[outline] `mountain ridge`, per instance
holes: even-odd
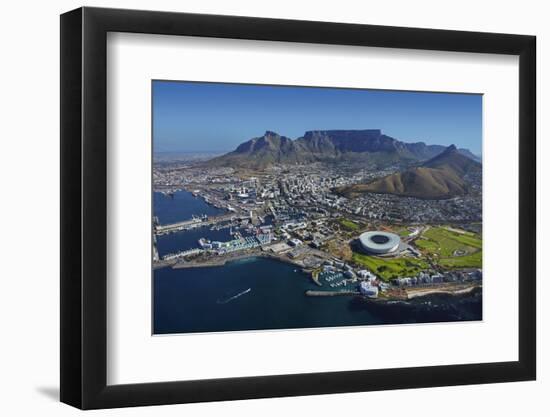
[[[207,166],[224,166],[245,167],[261,169],[277,164],[305,164],[317,162],[336,162],[340,161],[363,162],[371,164],[412,163],[427,160],[442,152],[446,147],[442,145],[428,145],[423,142],[407,143],[386,135],[379,129],[341,130],[316,130],[306,131],[304,135],[294,140],[290,138],[269,130],[265,132],[263,136],[256,137],[242,143],[233,151],[207,161]],[[472,159],[476,158],[468,149],[462,149],[458,151]]]

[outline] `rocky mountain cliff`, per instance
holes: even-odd
[[[363,163],[374,166],[383,167],[392,164],[410,164],[430,159],[445,150],[445,146],[437,145],[428,145],[423,142],[406,143],[386,135],[376,128],[367,130],[337,130],[309,131],[296,140],[268,131],[262,136],[251,139],[241,144],[233,151],[208,161],[207,166],[221,166],[244,167],[255,169],[261,169],[277,164],[306,164],[314,162],[338,162]],[[477,158],[467,150],[463,148],[460,153],[473,159]]]

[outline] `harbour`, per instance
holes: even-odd
[[[357,288],[343,273],[333,272],[331,266],[314,275],[315,267],[307,267],[300,259],[270,250],[264,250],[259,246],[212,257],[207,261],[193,262],[192,251],[199,249],[199,239],[226,242],[235,238],[235,231],[230,227],[214,228],[209,226],[155,236],[159,258],[176,252],[191,253],[189,260],[185,257],[161,261],[154,270],[154,333],[159,334],[324,327],[473,320],[481,316],[481,298],[478,291],[465,292],[458,298],[444,293],[430,292],[429,288],[418,288],[411,291],[423,291],[427,294],[398,302],[373,301],[361,295]],[[155,195],[156,213],[160,219],[172,222],[184,222],[207,212],[212,216],[224,215],[223,211],[210,207],[206,201],[186,191],[177,191],[173,196],[162,194]],[[432,301],[446,296],[445,308],[437,307]]]

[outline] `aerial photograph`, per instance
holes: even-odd
[[[385,325],[482,321],[483,278],[482,267],[482,94],[320,87],[153,80],[152,85],[152,322],[153,335]]]

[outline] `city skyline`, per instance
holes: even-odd
[[[307,87],[169,81],[157,81],[153,82],[153,140],[155,152],[227,152],[251,138],[260,136],[267,130],[295,139],[310,130],[355,129],[380,129],[386,134],[404,142],[423,142],[427,144],[450,145],[468,149],[477,155],[481,155],[482,137],[482,95],[472,94]]]

